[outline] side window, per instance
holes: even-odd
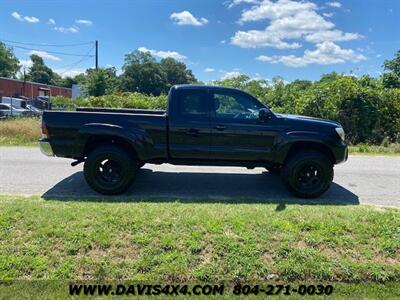
[[[257,119],[259,110],[263,107],[262,104],[250,97],[244,94],[237,93],[223,92],[214,92],[212,98],[213,108],[215,112],[215,117],[219,119]]]
[[[8,109],[8,107],[4,105],[0,105],[0,108],[1,110]]]
[[[209,112],[208,105],[207,94],[205,91],[195,90],[180,90],[178,97],[178,106],[179,116],[183,117],[194,118],[198,117],[203,118],[207,117]]]

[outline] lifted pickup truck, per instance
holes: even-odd
[[[274,113],[252,96],[242,91],[225,87],[186,85],[172,86],[169,94],[167,111],[155,110],[92,108],[79,108],[74,112],[44,111],[42,118],[42,137],[39,142],[43,153],[47,155],[71,158],[76,160],[72,166],[84,161],[84,175],[89,187],[102,194],[120,194],[127,190],[133,182],[138,171],[145,163],[187,165],[239,166],[250,168],[263,167],[272,173],[280,173],[284,184],[295,196],[306,198],[318,197],[328,189],[333,179],[333,166],[346,160],[348,155],[344,132],[340,124],[331,121],[301,116],[286,115]]]

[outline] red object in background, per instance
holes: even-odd
[[[38,96],[63,96],[71,98],[72,96],[72,88],[67,88],[44,84],[27,81],[20,80],[0,77],[0,96],[9,97],[26,97],[30,99],[34,99]]]

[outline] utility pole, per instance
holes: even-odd
[[[26,96],[26,74],[25,65],[23,68],[23,96]]]
[[[95,67],[97,71],[98,68],[98,40],[96,40],[95,43]]]

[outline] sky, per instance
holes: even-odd
[[[333,71],[359,76],[366,73],[377,78],[381,73],[383,60],[392,58],[400,48],[399,20],[400,16],[400,0],[363,0],[331,1],[311,0],[307,1],[283,0],[88,0],[0,0],[0,40],[13,47],[15,54],[24,66],[29,66],[29,55],[33,53],[42,56],[47,64],[63,76],[75,75],[94,65],[94,40],[99,41],[99,66],[104,67],[115,66],[120,73],[124,62],[124,55],[136,49],[150,52],[158,59],[170,56],[182,61],[190,68],[198,79],[207,82],[230,77],[240,74],[246,74],[253,78],[269,80],[278,75],[288,82],[298,79],[316,80],[322,75]]]

